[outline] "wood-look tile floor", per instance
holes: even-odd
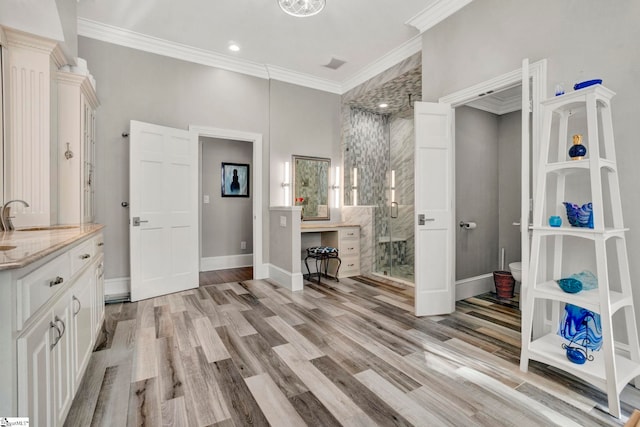
[[[338,426],[548,426],[621,425],[625,422],[606,414],[606,395],[545,365],[533,363],[528,374],[518,368],[520,339],[518,304],[493,300],[491,294],[458,302],[455,314],[418,319],[409,312],[414,302],[406,289],[362,277],[317,283],[306,282],[304,291],[292,293],[263,280],[234,281],[138,302],[107,305],[105,336],[93,353],[88,370],[67,418],[67,426],[248,426]],[[627,418],[634,407],[640,407],[640,392],[628,386],[623,393],[623,412]]]

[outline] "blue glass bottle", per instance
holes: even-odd
[[[573,137],[573,144],[569,150],[569,155],[572,160],[582,160],[585,155],[587,151],[586,147],[582,143],[582,135],[576,133]]]

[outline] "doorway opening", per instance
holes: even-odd
[[[521,143],[523,131],[515,122],[522,119],[522,97],[523,75],[522,68],[441,98],[439,102],[450,104],[454,110],[456,159],[453,173],[456,178],[456,202],[454,206],[456,230],[456,258],[454,262],[456,301],[493,290],[492,270],[508,269],[508,264],[518,258],[522,260],[522,270],[526,276],[529,250],[528,224],[530,216],[530,205],[537,160],[531,153],[536,153],[541,120],[538,109],[534,107],[545,97],[546,83],[546,59],[528,66],[526,92],[530,101],[526,106],[527,126],[524,130],[527,134],[526,143]],[[481,173],[485,173],[485,182],[493,181],[496,185],[492,190],[494,200],[487,203],[481,191],[469,191],[464,186],[465,180],[470,183],[467,173],[471,168],[465,168],[463,164],[480,160],[473,157],[473,141],[466,143],[459,141],[474,135],[465,135],[470,123],[464,123],[465,117],[472,121],[484,115],[500,113],[501,118],[495,119],[496,136],[500,135],[506,141],[495,140],[493,165],[487,165]],[[520,185],[515,187],[508,181],[514,177],[520,177]],[[494,205],[494,210],[486,210],[486,205]],[[463,178],[456,171],[466,170]],[[483,218],[483,225],[478,225],[479,218]],[[502,173],[503,182],[501,186],[499,177]],[[457,119],[462,119],[463,123],[459,124]],[[508,256],[505,249],[510,247]],[[510,144],[505,139],[514,140]],[[469,153],[459,153],[466,149]],[[468,229],[465,224],[472,224]]]
[[[252,263],[254,279],[266,278],[263,262],[263,237],[262,192],[263,151],[262,134],[210,127],[190,126],[189,130],[192,138],[198,145],[203,138],[214,141],[225,141],[250,143],[252,147],[251,166],[249,177],[251,197],[252,236],[253,240]],[[202,261],[203,257],[203,221],[202,214],[204,201],[201,196],[199,203],[199,227],[200,231],[199,240],[199,271],[203,271]],[[199,190],[199,194],[203,194],[202,168],[201,164]],[[220,167],[220,165],[208,165],[208,167]],[[202,154],[199,160],[202,164]]]

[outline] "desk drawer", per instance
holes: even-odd
[[[360,262],[359,257],[341,257],[342,262],[339,273],[339,277],[348,277],[360,274]]]
[[[359,229],[354,227],[355,228],[349,228],[342,230],[340,230],[340,241],[350,240],[352,239],[359,240],[360,236],[360,231]]]
[[[17,303],[18,307],[17,325],[17,329],[20,330],[26,321],[61,288],[71,279],[69,254],[65,253],[25,276],[17,280]]]
[[[359,241],[350,240],[352,241],[345,240],[340,242],[339,253],[340,257],[343,258],[353,256],[359,256],[360,252]]]

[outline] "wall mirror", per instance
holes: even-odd
[[[292,157],[293,171],[293,205],[302,206],[302,220],[330,220],[329,205],[329,176],[331,164],[331,159],[323,158],[293,155]]]

